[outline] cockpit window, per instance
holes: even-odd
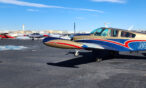
[[[99,36],[101,36],[101,34],[103,30],[104,29],[99,29],[95,31],[94,34],[94,35]]]
[[[109,29],[105,29],[99,28],[101,29],[95,29],[95,30],[90,33],[93,34],[96,36],[108,36]]]
[[[121,33],[121,37],[126,37],[131,38],[135,38],[136,35],[132,33],[122,31]]]
[[[108,29],[104,29],[102,33],[101,32],[101,36],[108,36]]]
[[[99,28],[101,29],[96,29],[91,32],[91,34],[93,34],[97,32],[98,33],[99,33],[104,29]]]

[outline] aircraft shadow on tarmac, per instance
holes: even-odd
[[[49,65],[57,66],[61,67],[65,67],[78,68],[77,65],[79,65],[89,63],[96,61],[92,59],[88,59],[91,58],[92,53],[91,55],[91,53],[87,54],[86,52],[80,52],[81,57],[79,57],[68,60],[56,63],[46,63]],[[74,52],[70,52],[67,54],[74,54]]]
[[[97,60],[95,59],[94,59],[93,55],[91,53],[87,52],[80,52],[81,57],[79,57],[68,60],[56,63],[47,63],[47,65],[49,65],[63,67],[78,68],[77,64],[78,65],[85,64],[94,62]],[[126,59],[133,60],[131,59],[135,60],[133,59],[138,60],[144,60],[145,59],[146,61],[146,57],[143,56],[138,56],[124,55],[120,55],[112,59]],[[74,52],[70,52],[70,54],[74,54]],[[107,59],[111,59],[113,58],[109,58]],[[142,54],[145,55],[146,56],[146,54]],[[106,58],[105,60],[107,60]]]
[[[141,53],[145,56],[146,56],[146,53]]]

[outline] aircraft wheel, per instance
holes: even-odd
[[[93,58],[95,62],[101,62],[104,58],[102,54],[100,54],[102,53],[96,50],[93,50],[92,52]]]
[[[96,62],[101,62],[102,60],[102,58],[96,58]]]
[[[111,57],[113,58],[118,56],[119,54],[119,52],[117,51],[111,51],[110,54]]]
[[[119,54],[119,52],[117,51],[111,51],[97,50],[93,50],[92,53],[94,58],[96,62],[100,62],[100,61],[114,58],[118,56]]]

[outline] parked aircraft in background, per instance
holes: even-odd
[[[34,33],[27,36],[33,39],[32,40],[34,40],[36,37],[37,39],[40,38],[44,37],[44,36],[38,33]]]
[[[70,40],[71,39],[70,34],[50,34],[47,36],[51,37],[62,38],[63,39]]]
[[[7,33],[1,33],[0,36],[1,39],[6,38],[13,38],[11,39],[16,38],[11,36]]]
[[[92,50],[92,52],[96,58],[99,54],[99,52],[103,54],[105,51],[106,53],[106,54],[102,56],[110,57],[114,57],[112,56],[118,55],[119,52],[126,51],[132,52],[133,51],[141,51],[146,50],[146,34],[139,33],[133,32],[126,30],[114,28],[109,28],[103,27],[94,30],[89,34],[91,35],[78,35],[73,37],[73,41],[65,40],[60,38],[50,37],[44,39],[43,42],[45,45],[58,48],[71,49],[79,49]],[[101,57],[100,59],[98,56],[97,61],[101,61],[103,58]]]

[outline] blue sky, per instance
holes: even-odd
[[[108,23],[108,26],[111,27],[122,28],[126,29],[132,25],[134,25],[134,29],[145,29],[146,27],[146,9],[145,11],[146,5],[146,0],[0,0],[0,30],[20,30],[23,23],[24,25],[25,23],[25,30],[46,30],[50,29],[55,30],[72,31],[73,29],[73,23],[76,22],[77,31],[91,31],[96,28],[103,27],[104,23]]]

